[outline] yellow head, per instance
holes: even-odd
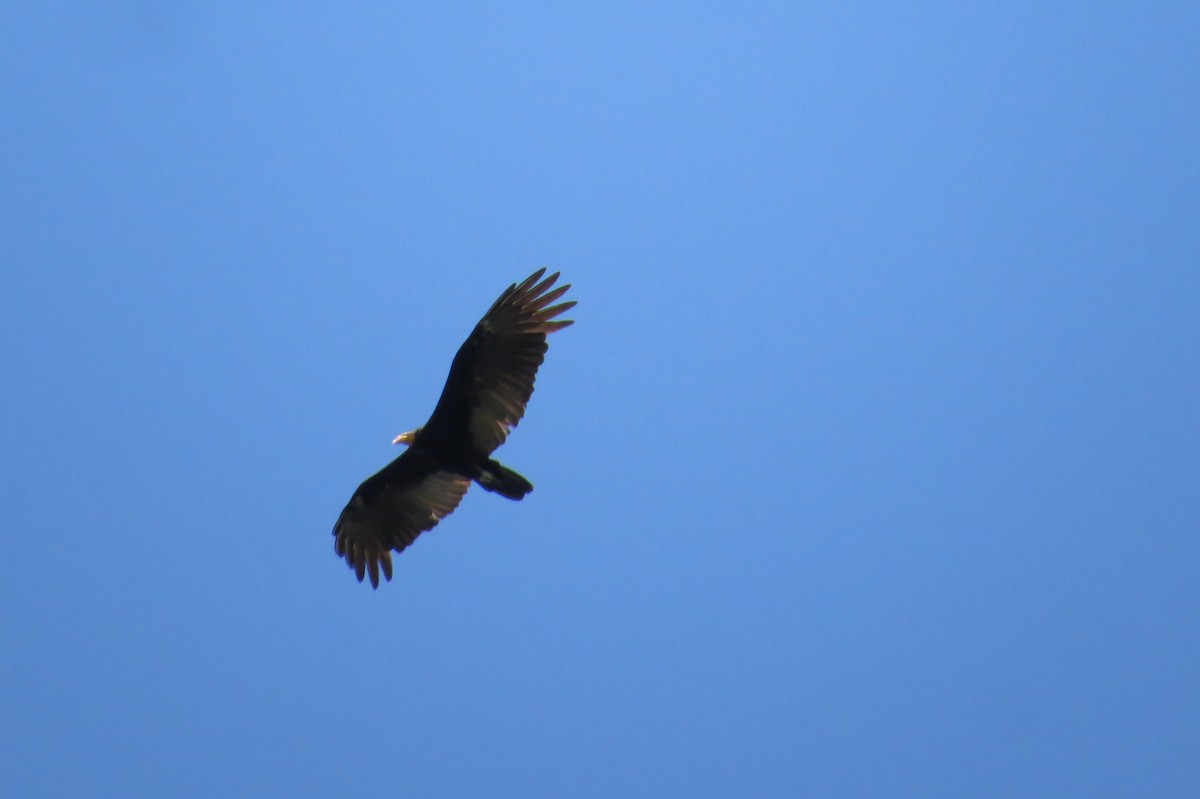
[[[420,429],[418,427],[417,429],[406,432],[399,435],[393,440],[393,444],[400,444],[411,445]]]

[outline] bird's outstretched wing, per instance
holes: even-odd
[[[570,288],[569,284],[551,290],[560,274],[556,272],[543,280],[544,268],[505,290],[479,322],[454,358],[448,378],[438,403],[424,429],[427,436],[439,436],[446,440],[469,432],[471,445],[479,452],[488,454],[505,441],[509,431],[520,421],[533,391],[536,374],[547,349],[546,335],[573,324],[572,320],[554,320],[557,316],[575,306],[574,301],[551,305]]]
[[[337,520],[333,530],[336,551],[356,573],[360,583],[368,573],[372,586],[378,587],[380,571],[389,582],[392,577],[392,551],[400,552],[422,533],[432,528],[457,507],[470,485],[470,479],[462,475],[439,469],[424,460],[419,453],[409,450],[360,486]]]

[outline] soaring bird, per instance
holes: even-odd
[[[397,436],[393,442],[408,445],[402,454],[359,486],[334,525],[335,551],[354,570],[360,583],[368,574],[373,587],[378,587],[380,571],[390,581],[393,573],[392,552],[400,552],[457,507],[473,480],[485,489],[512,500],[520,500],[534,488],[528,480],[490,457],[521,419],[533,391],[536,374],[548,348],[547,335],[574,323],[554,318],[576,305],[574,300],[553,305],[571,286],[552,288],[560,273],[542,279],[544,267],[518,284],[511,284],[489,309],[459,349],[436,407],[425,425]]]

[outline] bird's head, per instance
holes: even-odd
[[[393,444],[401,444],[410,445],[414,442],[416,435],[421,431],[421,427],[398,435],[393,441]]]

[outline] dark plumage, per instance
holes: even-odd
[[[553,319],[577,304],[573,301],[550,305],[571,287],[567,285],[551,290],[560,273],[542,279],[543,268],[519,284],[512,284],[493,304],[457,352],[438,403],[425,425],[394,439],[410,448],[359,486],[334,526],[335,550],[356,573],[360,582],[366,574],[377,588],[381,571],[388,581],[392,576],[392,551],[401,552],[421,533],[430,529],[457,507],[472,481],[509,499],[520,500],[533,489],[531,482],[489,457],[523,416],[533,390],[536,374],[548,347],[546,336],[574,322]]]

